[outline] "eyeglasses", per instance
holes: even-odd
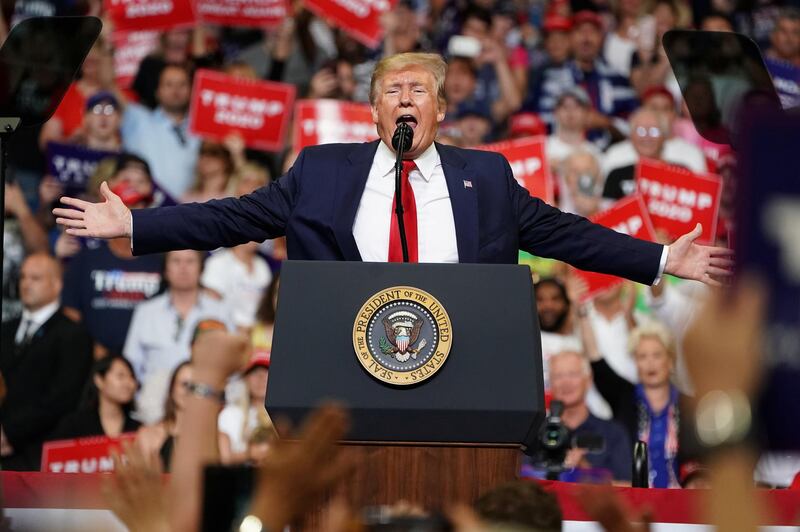
[[[92,114],[109,116],[116,112],[115,106],[111,104],[96,104],[91,110]]]
[[[652,138],[659,138],[663,135],[660,129],[656,127],[649,127],[639,126],[635,129],[635,133],[638,137],[643,138],[649,137]]]

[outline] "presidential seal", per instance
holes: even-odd
[[[384,289],[370,297],[357,314],[353,330],[353,345],[359,361],[368,373],[374,378],[393,385],[411,385],[419,383],[431,377],[441,368],[448,356],[452,342],[452,329],[449,316],[439,301],[427,292],[409,286],[399,286]]]

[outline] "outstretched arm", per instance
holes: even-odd
[[[162,252],[178,249],[210,250],[220,247],[231,247],[251,241],[259,241],[284,235],[286,225],[299,193],[299,178],[304,158],[302,152],[292,169],[277,181],[240,198],[229,198],[198,204],[189,204],[151,209],[141,209],[131,212],[104,182],[100,187],[104,202],[93,203],[75,198],[65,197],[60,201],[71,208],[54,208],[57,223],[66,227],[68,234],[85,237],[104,238],[131,237],[134,254]]]

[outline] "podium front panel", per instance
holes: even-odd
[[[404,264],[309,261],[286,261],[282,269],[266,405],[272,419],[287,417],[296,424],[313,408],[326,400],[338,401],[349,408],[354,422],[347,439],[354,441],[482,443],[521,443],[544,416],[541,346],[530,271],[526,265]],[[378,381],[359,361],[354,348],[354,326],[361,308],[375,293],[394,286],[409,286],[428,292],[442,304],[452,323],[452,347],[446,360],[437,373],[416,385],[398,386]]]

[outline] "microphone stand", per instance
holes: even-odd
[[[413,136],[413,130],[405,122],[401,122],[398,126],[393,136],[392,143],[396,150],[395,177],[395,212],[397,219],[402,250],[403,262],[408,263],[409,259],[407,239],[405,230],[404,219],[404,211],[402,205],[401,181],[402,177],[402,166],[403,156],[406,150],[410,147]]]

